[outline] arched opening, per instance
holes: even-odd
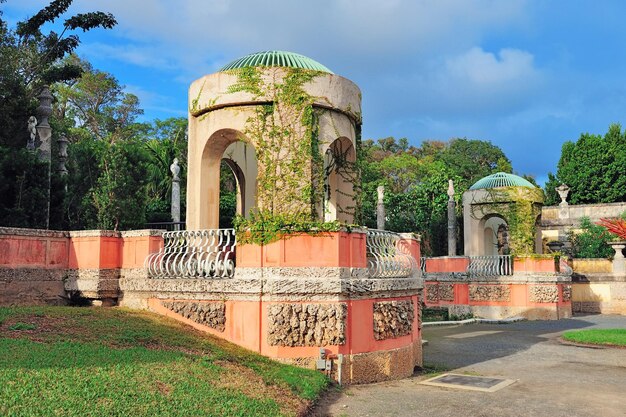
[[[330,221],[337,220],[344,223],[353,223],[355,214],[355,195],[354,186],[357,179],[356,164],[356,153],[353,144],[348,138],[342,137],[333,141],[327,149],[324,156],[324,221]]]
[[[228,159],[222,159],[220,169],[220,184],[219,217],[219,229],[232,228],[234,219],[236,215],[241,213],[241,188],[235,171],[238,170],[238,166]]]
[[[247,216],[251,209],[255,206],[257,167],[256,155],[253,147],[245,141],[245,136],[239,131],[232,129],[221,129],[211,135],[203,151],[200,175],[198,225],[198,229],[214,229],[231,224],[235,213]],[[223,190],[225,199],[220,198]],[[222,214],[221,209],[228,210]]]
[[[483,232],[482,234],[483,238],[482,251],[481,255],[489,256],[500,255],[505,255],[510,252],[508,230],[508,225],[505,219],[498,215],[492,214],[484,217],[480,222],[480,227]]]

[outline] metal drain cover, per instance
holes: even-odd
[[[476,376],[457,374],[445,374],[420,382],[420,384],[440,387],[473,390],[487,392],[494,392],[499,390],[514,383],[516,380],[488,377]]]

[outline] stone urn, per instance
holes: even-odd
[[[626,260],[623,253],[623,249],[626,248],[626,241],[613,241],[608,244],[615,250],[615,255],[613,261],[613,275],[626,275]]]
[[[563,242],[557,241],[551,241],[547,243],[547,247],[548,247],[551,253],[561,252],[562,247],[563,249],[564,244]]]

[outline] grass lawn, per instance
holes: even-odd
[[[269,416],[300,415],[327,387],[329,382],[321,373],[278,363],[221,340],[199,332],[170,319],[146,312],[111,308],[59,307],[29,307],[25,308],[0,308],[0,416]]]
[[[565,340],[578,343],[602,345],[619,346],[626,347],[626,329],[591,329],[587,330],[566,331],[562,336]]]

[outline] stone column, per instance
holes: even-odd
[[[609,244],[615,251],[615,255],[613,261],[613,275],[626,275],[626,260],[623,254],[623,249],[626,248],[626,241],[618,241],[614,242],[609,242]]]
[[[377,218],[377,228],[381,230],[385,230],[385,210],[383,198],[384,198],[384,186],[377,186],[377,194],[378,198],[377,203],[377,212],[376,210]]]
[[[449,179],[449,185],[447,193],[449,197],[448,204],[448,256],[456,256],[457,225],[456,224],[456,204],[454,198],[455,191],[454,190],[453,181]]]
[[[58,158],[59,160],[57,170],[60,175],[64,176],[68,174],[68,171],[65,164],[68,158],[67,149],[68,145],[68,141],[66,137],[62,134],[57,140],[58,145],[59,149],[58,152]]]
[[[171,213],[172,221],[176,223],[180,223],[180,177],[179,179],[180,168],[178,164],[178,160],[176,157],[170,167],[173,176],[172,183],[171,206]],[[180,225],[175,223],[174,230],[180,230]]]
[[[40,143],[38,147],[37,146],[39,159],[44,162],[51,162],[51,142],[52,130],[49,124],[48,119],[52,111],[51,104],[52,96],[49,90],[48,86],[44,86],[38,98],[40,103],[37,109],[39,123],[36,127]]]
[[[38,120],[39,122],[36,128],[40,143],[37,149],[37,154],[40,161],[44,162],[48,165],[46,178],[44,180],[47,184],[47,190],[46,217],[45,228],[49,230],[50,208],[50,192],[51,148],[51,142],[52,130],[48,122],[48,118],[52,112],[51,103],[53,99],[48,86],[44,86],[38,98],[40,103],[37,109]]]

